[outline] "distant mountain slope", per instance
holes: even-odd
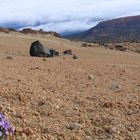
[[[101,22],[96,26],[85,32],[73,35],[67,36],[67,38],[72,39],[81,40],[91,42],[118,42],[127,41],[134,42],[132,41],[140,42],[140,15],[138,16],[134,16],[121,18],[109,20],[107,21],[103,21]]]

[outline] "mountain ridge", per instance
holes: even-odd
[[[126,41],[131,42],[140,42],[140,15],[135,16],[123,17],[121,18],[113,19],[105,21],[102,21],[94,27],[86,31],[81,33],[68,36],[65,37],[67,38],[76,40],[80,40],[90,42],[125,42]]]

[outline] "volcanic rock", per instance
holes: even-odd
[[[63,53],[63,54],[68,55],[72,55],[72,50],[65,50]]]
[[[44,46],[38,41],[36,41],[32,43],[30,49],[30,54],[31,56],[42,57],[49,57],[50,55],[50,50],[48,48],[44,49]]]

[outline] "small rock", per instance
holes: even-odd
[[[6,59],[12,60],[15,59],[11,56],[7,56]]]
[[[47,61],[47,59],[43,58],[43,61]]]
[[[88,127],[85,131],[85,132],[87,136],[91,136],[92,134],[92,132]]]
[[[45,101],[39,101],[38,106],[41,106],[45,105]]]
[[[92,140],[94,139],[90,136],[86,136],[86,140]]]
[[[40,116],[40,113],[38,112],[34,112],[33,115],[36,116]]]
[[[73,59],[78,59],[78,56],[74,55],[73,54]]]
[[[89,75],[88,78],[90,80],[94,79],[93,75]]]
[[[35,66],[35,69],[39,69],[38,65],[36,68]]]
[[[113,104],[111,103],[105,103],[102,105],[106,108],[112,108],[113,106]]]
[[[65,50],[63,53],[63,54],[68,55],[72,55],[72,50]]]
[[[88,44],[88,47],[92,47],[92,45],[90,44]]]
[[[7,106],[6,109],[7,112],[13,112],[13,109],[9,106]]]
[[[20,140],[22,139],[23,140],[27,140],[27,135],[25,134],[21,134],[21,136]]]
[[[79,136],[75,136],[74,135],[73,140],[81,140],[81,137]]]
[[[20,127],[16,127],[15,131],[16,129],[16,132],[22,132],[22,128]]]
[[[87,47],[89,45],[86,43],[82,43],[82,47]]]
[[[115,134],[113,133],[118,133],[118,129],[115,127],[109,127],[111,128],[107,128],[105,129],[106,133],[110,134],[111,135]]]
[[[51,135],[48,134],[47,136],[47,140],[55,140],[55,137]]]
[[[46,113],[48,112],[46,112],[42,110],[40,113],[40,115],[45,116],[49,115]]]
[[[27,140],[27,135],[23,133],[24,134],[16,135],[14,138],[11,138],[13,140],[14,139],[15,140],[15,138],[16,136],[16,140],[23,140]],[[8,140],[11,139],[9,138],[8,138]]]
[[[110,88],[112,90],[120,90],[120,88],[121,88],[119,84],[115,83],[113,83]]]
[[[2,106],[4,105],[0,104],[0,112],[2,112],[4,107]]]
[[[23,114],[21,113],[15,113],[15,117],[21,119],[23,118]]]
[[[54,105],[54,108],[58,110],[60,109],[60,106],[58,105]]]
[[[69,125],[68,126],[67,128],[71,130],[77,130],[83,127],[82,126],[82,125],[78,123],[73,123]]]
[[[23,128],[22,133],[25,133],[23,134],[29,135],[33,134],[33,130],[29,127],[25,127],[27,128]]]

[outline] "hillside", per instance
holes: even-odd
[[[0,35],[0,113],[4,113],[7,118],[16,129],[15,140],[102,140],[107,140],[109,139],[114,140],[118,139],[119,140],[125,139],[130,140],[134,139],[139,140],[140,136],[139,130],[140,126],[140,120],[139,116],[140,106],[140,95],[139,97],[140,89],[140,56],[138,53],[128,52],[123,52],[97,47],[81,47],[82,42],[74,42],[61,38],[56,37],[51,34],[25,34],[17,32],[13,32],[5,33],[1,32]],[[29,50],[31,43],[36,40],[39,40],[45,47],[54,48],[62,54],[63,50],[70,49],[80,58],[75,60],[70,56],[66,56],[62,55],[58,57],[50,58],[41,58],[31,57],[29,54]]]
[[[130,42],[140,42],[140,16],[130,16],[132,17],[127,17],[115,19],[100,22],[98,25],[85,32],[82,33],[69,36],[66,37],[70,39],[81,40],[91,42],[121,42],[125,41]]]

